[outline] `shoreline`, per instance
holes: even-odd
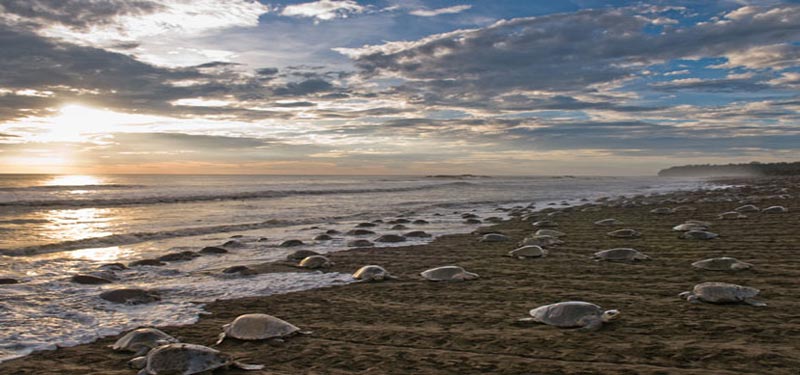
[[[692,205],[698,210],[659,216],[648,212],[659,205],[629,207],[604,207],[598,212],[583,212],[574,208],[559,211],[557,229],[567,233],[564,245],[553,248],[549,257],[522,261],[502,256],[533,230],[530,220],[513,219],[469,234],[445,235],[426,245],[345,250],[327,254],[336,264],[330,271],[351,273],[364,264],[379,264],[402,279],[383,283],[360,283],[278,295],[206,303],[207,314],[192,326],[164,327],[164,331],[191,343],[212,344],[222,325],[243,313],[259,312],[272,314],[315,333],[309,336],[291,337],[283,345],[227,340],[218,348],[250,363],[266,364],[265,373],[601,373],[757,373],[768,367],[771,373],[789,373],[800,365],[799,323],[789,322],[799,305],[793,287],[800,273],[791,266],[800,262],[800,254],[791,251],[800,245],[800,234],[796,234],[799,212],[797,179],[764,179],[747,181],[747,186],[726,190],[662,194],[675,200],[665,206]],[[125,364],[130,357],[104,347],[117,339],[113,337],[83,345],[44,352],[0,363],[0,374],[134,374]],[[535,306],[576,298],[623,311],[620,320],[590,333],[544,326],[521,325],[515,322]],[[675,296],[701,281],[726,281],[760,288],[769,307],[692,305]],[[735,191],[743,196],[777,193],[785,187],[793,199],[764,199],[758,205],[784,204],[791,212],[778,215],[754,214],[747,220],[717,221],[716,215],[742,205],[737,202],[695,202]],[[690,262],[724,254],[755,264],[757,269],[734,274],[696,271],[689,266]],[[416,276],[425,269],[455,263],[481,275],[481,279],[459,283],[430,283]],[[642,264],[596,263],[588,259],[593,252],[614,247],[634,247],[655,258]],[[712,231],[722,235],[717,241],[681,241],[670,228],[689,218],[713,221]],[[604,236],[613,228],[593,226],[594,221],[612,216],[645,234],[640,239],[624,240]],[[478,234],[497,230],[513,238],[512,242],[480,243]],[[677,203],[689,197],[694,203]],[[260,373],[231,370],[226,373]]]

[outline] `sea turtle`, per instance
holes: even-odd
[[[744,214],[739,212],[733,211],[728,211],[730,212],[725,212],[718,215],[718,218],[722,220],[729,220],[746,219],[747,215]]]
[[[331,267],[334,263],[329,260],[328,258],[321,255],[312,255],[314,256],[309,256],[305,258],[299,263],[299,267],[312,269],[323,268]]]
[[[393,234],[385,234],[375,239],[375,242],[390,243],[394,243],[403,242],[407,240],[404,236]]]
[[[669,208],[663,207],[659,207],[661,208],[656,208],[650,211],[650,213],[662,215],[672,214],[673,212],[673,210]]]
[[[292,261],[300,261],[310,256],[318,255],[320,254],[316,252],[311,250],[299,250],[287,255],[287,260]]]
[[[364,239],[358,239],[356,240],[348,241],[347,244],[348,247],[370,247],[374,245],[371,241]]]
[[[595,225],[602,226],[609,226],[620,225],[624,223],[614,218],[607,218],[609,219],[605,219],[599,220],[594,222]]]
[[[300,331],[299,327],[271,315],[259,313],[252,313],[238,316],[230,323],[222,326],[223,332],[219,335],[218,340],[214,345],[219,345],[227,337],[231,337],[237,339],[250,341],[257,340],[278,339],[300,333],[310,333]]]
[[[479,218],[479,216],[475,214],[470,213],[466,213],[461,215],[462,218],[465,219]]]
[[[412,224],[419,225],[425,225],[429,224],[429,221],[421,219],[417,219],[412,222]]]
[[[735,271],[744,270],[752,268],[752,264],[740,261],[738,259],[731,257],[718,257],[716,258],[710,258],[692,263],[692,266],[699,269],[715,271]]]
[[[511,239],[507,236],[499,233],[490,233],[483,235],[479,242],[501,242],[508,241]]]
[[[328,241],[333,239],[334,238],[327,234],[320,234],[312,238],[316,241]]]
[[[761,301],[753,299],[761,292],[757,289],[740,285],[721,282],[704,282],[694,286],[692,291],[687,291],[679,294],[679,296],[693,303],[704,302],[721,304],[728,303],[744,303],[755,306],[766,306],[767,304]]]
[[[363,222],[358,224],[354,227],[359,228],[367,228],[376,227],[377,225],[378,224],[367,222]]]
[[[671,211],[676,212],[687,212],[696,211],[696,208],[691,206],[687,206],[683,205],[685,206],[678,206],[672,209],[674,210]]]
[[[292,247],[303,246],[304,242],[300,240],[296,239],[288,239],[290,240],[286,240],[279,244],[280,247]]]
[[[483,222],[479,219],[471,218],[464,220],[464,224],[480,224]]]
[[[345,235],[356,236],[372,235],[376,233],[375,232],[370,230],[364,229],[354,229],[345,233]]]
[[[549,220],[541,220],[533,223],[531,224],[535,227],[540,228],[553,228],[558,227],[558,224],[553,221]]]
[[[115,303],[131,305],[145,304],[160,301],[161,299],[157,291],[132,288],[129,289],[118,289],[106,291],[100,294],[100,298]]]
[[[694,230],[707,230],[708,228],[707,226],[699,225],[700,224],[687,223],[683,223],[672,228],[673,231],[679,231],[684,232]]]
[[[785,213],[788,212],[788,209],[782,206],[771,206],[762,210],[762,213],[771,214],[781,213]]]
[[[476,279],[479,277],[477,274],[469,272],[458,266],[441,266],[423,271],[420,275],[424,278],[430,281],[460,281]]]
[[[547,255],[548,251],[539,246],[535,245],[527,245],[516,249],[509,252],[508,256],[520,259],[533,258],[543,257]]]
[[[367,265],[360,268],[352,275],[354,279],[365,281],[381,281],[385,280],[396,279],[396,278],[388,273],[383,267],[376,265]]]
[[[691,230],[681,234],[680,238],[686,239],[701,240],[708,240],[713,239],[719,237],[719,235],[715,233],[702,230]]]
[[[566,235],[566,233],[557,230],[547,229],[540,229],[535,232],[535,235],[547,235],[555,237],[561,237]]]
[[[739,212],[745,213],[748,212],[757,212],[760,210],[757,206],[750,204],[746,205],[744,205],[734,209],[734,211]]]
[[[615,248],[601,251],[594,253],[593,258],[597,260],[614,261],[622,261],[620,262],[647,260],[651,259],[650,257],[644,254],[637,250],[630,248]]]
[[[259,365],[253,365],[241,363],[235,360],[230,356],[214,349],[202,345],[179,343],[173,343],[160,346],[152,350],[145,356],[135,358],[129,362],[130,366],[142,369],[137,375],[148,375],[175,374],[188,375],[209,372],[218,368],[232,366],[247,370],[260,370],[265,366]]]
[[[228,253],[228,250],[225,249],[220,247],[212,246],[208,246],[210,247],[205,247],[200,250],[199,253],[202,254],[221,254]]]
[[[529,311],[531,318],[524,318],[519,321],[537,322],[563,328],[581,327],[586,330],[595,330],[600,328],[603,323],[609,322],[617,317],[621,313],[617,310],[604,310],[599,306],[591,303],[580,301],[568,301],[538,307]]]
[[[432,235],[424,231],[413,231],[403,234],[404,237],[413,238],[428,238],[432,237]]]
[[[519,244],[521,246],[533,245],[540,246],[550,246],[563,244],[564,242],[555,237],[551,236],[538,235],[529,236],[524,238]]]
[[[581,208],[581,212],[598,212],[602,210],[601,207],[597,206],[590,206],[582,209]]]
[[[606,234],[611,237],[620,238],[637,238],[641,236],[641,233],[633,229],[621,229],[610,232]]]
[[[153,348],[162,345],[179,342],[178,340],[160,330],[153,328],[139,328],[129,332],[117,340],[114,344],[109,347],[116,351],[122,351],[135,352],[137,357],[145,354]]]

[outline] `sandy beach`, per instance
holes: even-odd
[[[793,179],[769,180],[747,180],[747,186],[718,191],[682,193],[631,199],[636,204],[614,207],[598,204],[599,209],[568,208],[551,217],[565,235],[565,244],[551,248],[549,256],[539,259],[519,260],[503,256],[536,229],[530,223],[547,216],[543,213],[512,220],[468,234],[444,236],[425,246],[357,249],[329,254],[336,264],[331,271],[350,272],[365,264],[380,264],[401,279],[396,281],[354,284],[274,296],[221,301],[206,305],[209,312],[195,325],[161,328],[185,342],[211,345],[224,325],[243,313],[265,313],[277,316],[314,333],[288,338],[283,344],[227,340],[218,348],[249,363],[265,364],[265,371],[227,370],[231,374],[594,374],[735,374],[750,373],[793,374],[800,368],[800,297],[796,284],[800,276],[800,185]],[[131,355],[111,351],[107,346],[117,338],[111,337],[90,344],[39,353],[0,364],[0,374],[135,374],[126,365]],[[568,300],[582,300],[622,311],[619,319],[594,332],[516,322],[536,306]],[[704,281],[724,281],[758,288],[768,306],[691,304],[676,295]],[[420,279],[419,272],[434,266],[457,264],[481,276],[476,281],[435,283]],[[735,272],[698,271],[689,265],[697,260],[724,255],[754,264],[754,269]],[[710,221],[719,238],[707,241],[679,239],[672,227],[688,219]],[[630,246],[654,258],[634,264],[591,261],[594,251]],[[761,208],[780,204],[790,210],[782,214],[749,213],[746,220],[719,220],[717,215],[750,202]],[[639,239],[614,239],[605,233],[617,228],[635,228],[643,234]],[[481,234],[494,231],[509,235],[513,241],[491,243],[479,242]],[[658,216],[650,212],[653,208],[688,205],[697,209]],[[596,226],[595,221],[614,217],[626,224],[615,227]],[[265,265],[261,271],[292,270],[287,267]]]

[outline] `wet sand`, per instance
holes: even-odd
[[[554,247],[545,259],[518,260],[503,256],[524,237],[533,233],[532,220],[515,219],[468,234],[443,237],[426,246],[352,250],[329,255],[336,264],[332,271],[351,272],[364,264],[381,264],[401,280],[379,283],[362,283],[274,296],[223,301],[206,305],[210,314],[194,325],[162,329],[188,343],[213,344],[221,326],[242,313],[262,312],[280,317],[314,334],[289,338],[283,344],[226,340],[219,348],[248,362],[267,365],[264,371],[227,370],[229,374],[615,374],[795,374],[800,367],[800,190],[797,180],[750,180],[751,186],[722,192],[673,194],[647,200],[686,199],[691,203],[669,203],[626,207],[603,207],[597,212],[584,212],[575,208],[552,217],[567,234],[564,245]],[[125,366],[130,356],[106,348],[117,338],[107,338],[91,344],[45,352],[0,364],[0,374],[136,374]],[[620,318],[594,333],[516,322],[535,306],[569,300],[583,300],[621,310]],[[676,295],[703,281],[724,281],[759,288],[769,306],[690,304]],[[417,273],[430,267],[457,264],[481,275],[479,280],[453,283],[435,283],[422,280]],[[724,255],[755,264],[755,269],[733,273],[694,270],[690,265],[693,261]],[[590,261],[593,252],[616,247],[633,247],[651,256],[654,260],[633,264]],[[670,228],[688,219],[709,220],[720,237],[710,241],[683,240]],[[784,214],[749,213],[745,220],[718,220],[716,215],[751,201],[760,207],[783,205],[791,211]],[[613,239],[604,233],[617,228],[635,228],[644,234],[640,239]],[[513,242],[479,243],[480,234],[496,230],[512,237]],[[687,204],[698,210],[662,215],[648,213],[654,207],[674,207]],[[598,227],[592,222],[612,217],[627,223],[619,227]],[[725,197],[736,198],[729,202],[697,202],[702,199]],[[793,198],[775,196],[788,193]]]

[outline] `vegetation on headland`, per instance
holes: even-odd
[[[800,175],[800,162],[790,162],[768,163],[753,162],[744,164],[710,165],[712,164],[696,165],[676,166],[665,169],[658,172],[658,176],[671,177],[704,177],[727,176],[793,176]]]

